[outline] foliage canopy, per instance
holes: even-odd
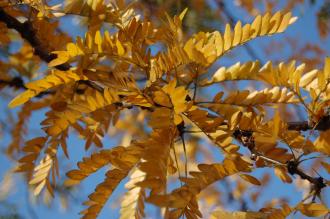
[[[182,25],[189,9],[182,10],[178,15],[172,16],[165,14],[158,20],[139,14],[140,10],[135,2],[113,1],[80,1],[68,0],[62,5],[49,5],[39,0],[1,1],[0,15],[1,27],[6,34],[12,29],[17,31],[25,41],[18,53],[10,56],[8,63],[1,61],[1,84],[23,89],[9,104],[10,108],[21,107],[17,114],[18,121],[12,133],[13,142],[6,149],[7,156],[18,160],[16,171],[23,173],[35,196],[43,194],[56,196],[56,187],[72,188],[103,167],[107,168],[104,180],[97,185],[84,204],[87,208],[81,212],[83,218],[96,218],[115,189],[123,180],[128,179],[126,192],[121,199],[121,218],[144,218],[145,212],[144,203],[150,203],[162,209],[162,216],[166,218],[200,218],[209,214],[216,218],[284,218],[297,211],[307,216],[314,217],[329,215],[329,210],[322,200],[322,192],[330,183],[323,177],[310,175],[301,167],[301,163],[314,156],[329,174],[330,164],[326,160],[330,154],[330,58],[326,58],[321,69],[312,69],[305,63],[290,61],[261,63],[257,60],[214,69],[215,63],[233,49],[259,37],[282,33],[298,19],[288,12],[267,13],[255,16],[254,21],[244,24],[240,21],[225,25],[224,31],[202,32],[189,35]],[[277,177],[285,183],[292,183],[292,177],[296,176],[308,182],[312,189],[308,196],[294,206],[283,203],[280,207],[266,206],[258,212],[240,212],[230,213],[220,210],[209,212],[207,207],[200,208],[212,195],[203,194],[204,190],[211,189],[215,182],[231,179],[230,183],[236,183],[237,189],[246,188],[246,182],[262,187],[268,179],[258,180],[251,172],[266,167],[272,169]],[[85,140],[86,156],[79,161],[76,168],[70,170],[61,165],[60,152],[70,159],[68,137],[76,134]],[[59,18],[72,14],[86,17],[86,31],[84,36],[73,39],[66,33],[59,30]],[[24,142],[22,136],[22,130],[27,119],[34,112],[43,109],[47,110],[41,125],[43,133]],[[293,122],[283,118],[280,111],[289,110],[292,105],[302,107],[306,112],[309,121]],[[120,146],[103,145],[103,138],[110,129],[117,136],[123,135]],[[231,89],[223,89],[228,83],[241,81],[255,83],[257,89],[248,89],[238,86]],[[214,161],[207,159],[207,154],[215,150],[220,151],[222,157]],[[32,81],[24,84],[21,78],[12,76],[13,69]],[[67,179],[62,183],[57,183],[61,171],[66,172]],[[0,40],[4,44],[9,44],[12,39],[3,35]],[[212,90],[213,97],[202,95],[205,89]],[[48,64],[39,69],[42,73],[35,78],[37,69],[43,62]],[[315,130],[314,136],[306,135],[306,130]],[[202,162],[198,162],[200,154],[206,157]],[[204,144],[211,144],[214,148],[210,149]]]

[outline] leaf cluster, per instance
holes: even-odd
[[[258,212],[238,212],[231,214],[221,211],[212,212],[213,217],[252,218],[284,218],[297,211],[307,216],[329,216],[329,210],[322,202],[322,190],[330,184],[324,177],[315,177],[304,171],[300,164],[315,154],[330,157],[330,122],[329,118],[330,96],[330,58],[325,59],[323,68],[310,70],[302,63],[298,65],[296,61],[275,63],[270,61],[262,65],[259,60],[235,64],[229,67],[222,66],[213,72],[211,66],[233,49],[259,37],[282,33],[298,19],[290,13],[277,12],[258,15],[251,23],[243,24],[240,20],[233,25],[227,24],[224,31],[202,32],[191,35],[185,33],[182,24],[188,9],[173,17],[166,15],[159,23],[140,15],[136,5],[119,1],[108,3],[104,1],[75,1],[67,0],[64,5],[50,6],[39,1],[21,1],[30,9],[31,17],[23,24],[14,17],[25,12],[10,3],[0,10],[0,20],[6,23],[7,27],[18,31],[34,50],[34,54],[25,52],[22,56],[32,63],[37,56],[48,65],[39,79],[19,86],[25,90],[8,103],[11,108],[23,105],[13,136],[13,141],[8,148],[8,156],[20,155],[16,171],[25,173],[26,179],[34,189],[34,195],[40,195],[43,190],[53,196],[61,170],[60,150],[69,159],[71,146],[67,144],[67,137],[76,134],[85,140],[85,151],[92,149],[91,154],[77,163],[77,169],[65,170],[67,178],[64,184],[67,188],[75,186],[102,168],[107,168],[104,180],[97,185],[84,204],[87,208],[81,212],[83,218],[96,218],[113,192],[124,179],[128,178],[127,191],[121,202],[121,218],[142,218],[146,215],[144,205],[150,203],[165,210],[161,214],[166,218],[200,218],[209,213],[207,208],[201,210],[199,206],[206,202],[202,193],[216,182],[233,178],[239,188],[247,182],[255,186],[263,186],[263,182],[250,174],[255,170],[266,167],[273,169],[276,176],[285,183],[291,183],[294,174],[308,182],[312,189],[308,197],[294,206],[283,204],[281,208],[266,206]],[[73,14],[85,17],[88,28],[84,37],[78,37],[74,40],[56,32],[55,27],[47,33],[42,33],[44,25]],[[20,130],[31,113],[42,108],[47,108],[44,120],[40,123],[43,134],[25,142],[23,148]],[[278,111],[280,107],[301,106],[307,113],[308,121],[304,128],[283,119]],[[197,158],[196,152],[207,154],[206,140],[224,157],[200,162]],[[239,82],[243,80],[263,84],[261,89],[243,89],[239,88],[223,89],[228,82]],[[103,146],[102,139],[112,129],[117,136],[123,135],[122,142],[116,147]],[[313,140],[304,134],[305,128],[319,130]],[[201,90],[207,88],[213,91],[215,97],[203,96]],[[329,164],[323,159],[323,168],[330,173]],[[180,185],[169,192],[174,179]],[[25,34],[22,29],[24,25],[32,28]],[[110,24],[109,30],[104,30],[105,24]],[[16,67],[12,62],[8,68]],[[26,75],[32,75],[31,68]]]

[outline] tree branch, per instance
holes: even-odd
[[[0,21],[5,23],[9,29],[15,29],[21,36],[23,38],[30,43],[30,44],[34,49],[34,54],[38,56],[43,60],[48,63],[57,57],[56,54],[52,54],[43,44],[38,38],[35,30],[33,27],[33,23],[28,20],[23,23],[22,23],[15,18],[10,15],[6,13],[4,9],[0,8]],[[65,63],[54,67],[60,70],[65,71],[70,69],[71,66],[67,63]]]
[[[314,177],[310,176],[304,172],[298,167],[301,162],[302,161],[296,160],[291,160],[286,163],[282,163],[276,160],[274,160],[263,155],[258,153],[255,149],[255,143],[252,131],[248,131],[237,129],[233,134],[233,135],[236,139],[242,143],[242,145],[248,148],[251,154],[251,159],[255,160],[258,158],[262,159],[267,162],[271,163],[275,165],[285,166],[288,172],[289,173],[293,176],[294,175],[299,175],[301,179],[307,180],[308,181],[313,185],[314,195],[313,200],[314,200],[316,196],[320,196],[321,190],[327,186],[324,182],[324,179],[321,177]]]
[[[44,61],[48,63],[57,57],[56,54],[52,54],[43,44],[38,38],[36,32],[33,27],[33,23],[29,21],[22,23],[15,18],[5,12],[4,8],[0,8],[0,22],[4,22],[8,28],[14,29],[26,40],[27,40],[34,49],[34,54],[40,57]],[[288,122],[288,130],[295,130],[299,131],[314,130],[324,131],[330,128],[330,116],[326,116],[314,127],[310,125],[308,121],[296,122]],[[0,84],[5,84],[12,87],[18,88],[27,89],[21,77],[15,77],[10,80],[0,80]],[[78,82],[84,84],[90,87],[102,93],[103,93],[104,89],[105,88],[93,81],[87,80],[82,80]],[[222,0],[217,0],[218,6],[228,17],[231,23],[235,22],[234,18],[231,15],[225,8],[225,6]],[[68,70],[72,67],[69,63],[65,63],[54,67],[57,69],[64,71]],[[260,59],[253,53],[249,52],[250,56],[256,59]],[[37,97],[40,97],[46,94],[49,94],[53,92],[44,92]]]
[[[24,86],[24,82],[21,77],[15,77],[10,80],[8,80],[0,79],[0,85],[2,84],[7,85],[11,87],[26,89],[27,89],[25,85]]]
[[[308,121],[294,122],[287,122],[288,128],[288,130],[304,131],[311,130],[325,131],[329,129],[330,129],[330,115],[326,115],[321,118],[315,126],[311,125]]]
[[[33,23],[29,21],[22,23],[15,18],[5,12],[4,9],[0,8],[0,22],[4,22],[8,28],[14,29],[20,34],[22,38],[29,42],[34,49],[34,54],[40,57],[44,61],[48,63],[53,60],[57,58],[57,55],[50,52],[48,48],[44,46],[42,42],[38,38],[35,30],[33,27]],[[9,86],[18,88],[27,89],[21,77],[16,77],[11,80],[5,81],[7,80],[0,80],[0,84],[6,84]],[[104,88],[96,83],[92,81],[88,80],[80,81],[80,82],[89,86],[99,91],[99,92],[103,92]],[[62,71],[68,71],[72,66],[68,63],[63,63],[63,64],[55,66],[55,68]],[[43,92],[43,94],[49,93],[51,92]]]

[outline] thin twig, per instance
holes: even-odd
[[[173,143],[172,147],[174,155],[175,162],[177,167],[178,175],[178,176],[180,180],[181,176],[178,160],[177,155],[175,148],[175,145]],[[182,181],[180,181],[181,187],[182,185]]]
[[[185,177],[188,177],[188,163],[187,165],[188,161],[186,147],[184,136],[182,133],[181,138],[184,151],[185,163],[184,167],[185,165]]]

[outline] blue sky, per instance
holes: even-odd
[[[57,219],[60,217],[64,219],[69,218],[77,218],[80,211],[84,209],[81,203],[87,199],[87,195],[91,193],[96,185],[103,179],[104,169],[84,182],[81,185],[74,194],[79,200],[78,202],[74,201],[70,202],[69,207],[66,211],[61,210],[58,197],[56,197],[54,203],[49,207],[39,204],[31,205],[30,210],[27,204],[26,193],[27,187],[19,175],[15,176],[15,185],[12,192],[7,201],[9,203],[15,204],[23,218],[34,218],[31,213],[32,210],[37,214],[38,218]],[[323,1],[317,1],[317,4],[312,6],[307,3],[297,8],[293,12],[294,15],[299,17],[298,21],[288,29],[285,33],[269,37],[258,39],[248,44],[256,51],[258,57],[265,57],[259,45],[265,45],[273,40],[280,39],[284,37],[291,36],[300,38],[304,42],[321,42],[322,48],[326,50],[329,56],[330,50],[329,38],[325,41],[320,41],[315,25],[316,25],[315,15]],[[291,204],[294,204],[301,200],[301,194],[293,185],[285,185],[275,177],[270,186],[265,189],[260,201],[270,199],[270,197],[278,197],[287,196],[294,197]],[[75,163],[80,160],[84,153],[83,147],[84,142],[73,135],[68,142],[71,160],[67,162],[62,154],[59,158],[69,164],[75,167]],[[112,204],[124,189],[122,183],[116,191],[99,216],[100,219],[107,218],[118,218],[119,214],[118,207],[118,202]],[[251,60],[251,57],[247,54],[245,49],[242,47],[232,51],[236,55],[235,59],[225,57],[219,61],[219,65],[230,65],[237,61],[243,62]],[[75,36],[78,35],[83,36],[84,33],[81,29],[74,21],[72,16],[62,20],[63,30],[68,32]],[[44,117],[43,113],[33,114],[28,125],[35,131],[29,137],[36,136],[41,133],[39,123]],[[225,1],[228,8],[235,17],[243,21],[252,20],[243,11],[239,10],[234,5],[232,0]],[[0,166],[0,180],[4,175],[15,164],[0,153],[0,161],[3,163]],[[8,110],[7,105],[10,99],[1,98],[1,105],[0,118],[4,118],[8,116]],[[286,60],[291,51],[288,46],[284,53],[278,54],[274,54],[274,58]],[[0,146],[3,150],[10,140],[9,135],[4,135],[0,140]],[[116,145],[116,139],[106,138],[104,145]],[[254,176],[260,176],[263,171],[273,172],[269,169],[255,171]],[[4,206],[0,201],[0,212],[4,212],[8,210],[8,206]],[[261,206],[258,202],[251,210],[258,210]],[[330,190],[326,189],[324,197],[330,197]],[[328,206],[330,202],[329,198],[327,199]],[[152,214],[149,218],[155,218]],[[261,62],[266,62],[262,58]],[[327,175],[328,180],[330,175]]]

